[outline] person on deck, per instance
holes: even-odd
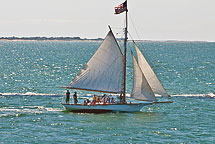
[[[100,100],[100,96],[98,96],[96,101],[99,103],[100,103],[101,99]]]
[[[114,98],[112,97],[111,99],[111,103],[114,104],[115,102]]]
[[[124,103],[123,102],[122,94],[120,94],[120,104]]]
[[[76,105],[78,101],[77,97],[77,93],[76,90],[73,96],[75,106]]]
[[[70,97],[70,93],[69,90],[67,90],[66,95],[66,104],[69,104]]]
[[[87,105],[87,103],[85,99],[83,105]]]
[[[93,100],[92,105],[96,105],[96,102],[97,98],[95,94],[93,97]]]
[[[105,106],[106,103],[106,96],[104,94],[102,101]]]
[[[102,97],[102,100],[105,96],[106,98],[106,94],[105,93]]]
[[[110,96],[108,96],[107,99],[107,103],[110,103]]]
[[[88,104],[91,102],[89,101],[91,100],[87,99],[86,102]]]

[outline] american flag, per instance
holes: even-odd
[[[125,11],[127,11],[127,1],[125,1],[125,2],[121,4],[117,7],[115,7],[115,14],[119,14]]]

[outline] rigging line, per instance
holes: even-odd
[[[131,21],[131,23],[133,27],[138,38],[140,41],[140,37],[137,30],[135,25],[134,24],[134,23],[130,14],[129,13],[129,17]],[[144,48],[144,43],[142,41],[141,44],[140,44],[142,48],[143,50]],[[129,33],[130,37],[132,36],[130,35]],[[132,40],[134,40],[133,37]]]
[[[132,25],[133,26],[137,36],[140,41],[140,37],[134,24],[130,14],[129,13],[129,17],[131,21]]]
[[[132,41],[133,40],[134,41],[133,37],[131,35],[129,31],[128,33]]]
[[[132,41],[134,41],[133,37],[131,35],[129,31],[128,33]],[[131,50],[132,52],[131,47],[128,47],[130,48],[130,52]]]

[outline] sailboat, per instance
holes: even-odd
[[[82,90],[107,93],[122,95],[122,99],[121,103],[103,104],[90,105],[78,104],[70,104],[62,103],[62,105],[67,111],[76,112],[103,113],[101,112],[136,112],[141,110],[144,106],[151,105],[155,103],[158,103],[155,96],[156,93],[160,94],[165,97],[169,96],[164,89],[160,82],[137,46],[135,42],[134,43],[138,59],[138,62],[132,52],[133,68],[133,86],[131,94],[131,97],[140,101],[127,103],[126,98],[126,59],[127,47],[126,49],[127,41],[127,32],[128,22],[127,15],[128,11],[127,6],[127,0],[118,7],[115,8],[115,15],[126,11],[126,22],[124,44],[124,52],[123,54],[112,31],[109,25],[109,29],[110,29],[107,35],[95,53],[87,63],[80,71],[76,76],[65,88],[70,89]]]

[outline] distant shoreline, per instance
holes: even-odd
[[[83,39],[79,37],[0,37],[0,40],[9,41],[100,41],[104,40],[102,38],[92,39],[87,39],[85,38]]]
[[[22,42],[20,41],[26,41],[27,43],[27,41],[31,42],[35,41],[36,42],[100,42],[103,40],[30,40],[18,39],[20,40],[15,39],[11,40],[5,39],[0,39],[0,41],[14,41],[14,42],[18,41]]]
[[[0,37],[0,41],[60,41],[58,42],[62,41],[63,43],[63,41],[80,42],[100,42],[104,40],[103,38],[90,39],[77,37]],[[215,42],[215,41],[195,41],[189,40],[191,41],[187,40],[188,41],[182,40],[134,40],[137,42],[171,42],[169,43],[174,42]],[[119,39],[116,40],[125,40],[121,38]],[[132,40],[127,40],[130,41]]]

